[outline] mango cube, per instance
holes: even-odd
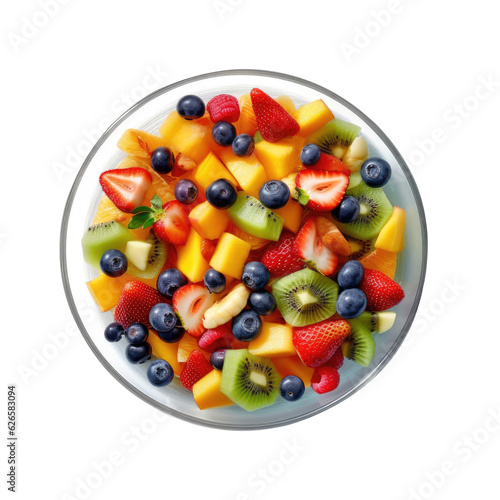
[[[279,209],[273,209],[274,212],[282,217],[284,221],[284,228],[294,233],[297,233],[300,227],[300,226],[304,211],[302,207],[299,203],[292,200],[288,200],[290,201],[283,207]]]
[[[208,264],[201,253],[201,249],[202,237],[196,232],[194,228],[191,228],[186,244],[183,246],[177,246],[177,268],[192,282],[198,282],[202,280],[205,273],[209,268]]]
[[[290,356],[292,357],[281,358],[277,358],[273,359],[273,363],[281,378],[283,378],[290,375],[294,375],[300,378],[304,383],[306,388],[310,387],[310,382],[315,369],[311,368],[304,365],[298,356]]]
[[[375,248],[388,251],[388,252],[399,253],[404,249],[404,233],[406,221],[406,214],[404,209],[394,206],[392,215],[383,227],[380,232],[375,243]]]
[[[299,135],[303,137],[307,137],[315,131],[325,125],[330,121],[334,119],[334,115],[323,101],[324,100],[319,99],[303,106],[297,109],[291,116],[299,123],[300,127]]]
[[[173,370],[176,375],[180,376],[183,366],[178,362],[177,355],[178,347],[180,342],[173,343],[169,343],[162,341],[154,331],[150,330],[149,333],[147,342],[151,345],[152,350],[152,354],[158,358],[167,361],[171,365]]]
[[[225,275],[232,277],[236,279],[240,279],[242,274],[244,265],[247,259],[251,249],[251,245],[232,234],[226,232],[222,234],[219,240],[214,253],[210,262],[210,266]]]
[[[269,358],[288,357],[297,354],[292,341],[292,327],[287,324],[264,322],[262,330],[258,337],[249,343],[248,349],[251,354]]]
[[[227,406],[235,404],[231,400],[220,391],[221,374],[222,372],[214,369],[193,385],[193,395],[196,403],[201,410],[206,409]]]
[[[226,211],[217,209],[205,201],[192,209],[189,215],[189,219],[192,226],[202,238],[213,240],[214,239],[218,239],[227,228],[231,220]]]
[[[255,145],[255,154],[264,167],[268,179],[281,179],[290,173],[299,170],[300,166],[300,152],[305,143],[305,138],[296,135],[295,137],[282,139],[281,141],[275,143],[271,143],[263,140]]]
[[[226,168],[222,162],[218,159],[216,155],[210,152],[195,170],[192,179],[198,186],[204,192],[212,182],[222,178],[226,179],[235,186],[237,186],[237,182],[232,175]]]

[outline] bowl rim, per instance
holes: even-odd
[[[394,356],[407,336],[420,302],[427,268],[428,246],[428,239],[425,212],[418,188],[409,168],[404,159],[390,139],[372,120],[356,107],[340,96],[322,86],[296,76],[273,71],[253,69],[238,69],[211,72],[183,79],[154,91],[133,105],[111,124],[95,144],[85,159],[74,181],[64,208],[60,233],[60,266],[64,290],[73,317],[84,339],[102,364],[112,376],[131,392],[157,409],[186,421],[206,427],[228,430],[263,430],[292,424],[304,420],[329,409],[345,400],[360,390],[380,373]],[[157,401],[139,390],[120,374],[105,358],[92,340],[79,314],[70,286],[67,264],[66,245],[69,217],[77,190],[89,164],[101,146],[119,125],[139,108],[163,94],[184,85],[212,78],[233,76],[245,76],[266,77],[288,81],[310,88],[335,100],[356,114],[366,122],[384,143],[397,160],[408,182],[417,206],[422,234],[422,262],[419,281],[414,301],[406,321],[391,348],[377,365],[340,398],[320,407],[312,409],[301,415],[269,423],[245,424],[212,422],[183,413]]]

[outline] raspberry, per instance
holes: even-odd
[[[221,94],[213,98],[208,102],[207,107],[211,120],[215,123],[221,121],[225,121],[231,123],[238,121],[240,114],[240,110],[238,100],[233,96],[226,94]]]
[[[316,368],[311,379],[311,386],[313,390],[319,394],[330,392],[334,390],[338,387],[340,381],[340,377],[338,371],[334,368],[330,366],[320,366],[322,367]]]

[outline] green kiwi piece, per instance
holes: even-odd
[[[349,236],[345,236],[346,239],[350,244],[353,251],[349,257],[350,260],[359,260],[370,253],[375,249],[374,244],[374,240],[360,240]]]
[[[249,195],[242,191],[237,194],[237,200],[227,211],[232,220],[239,228],[248,233],[255,236],[273,241],[278,241],[282,231],[284,222],[282,217],[268,209],[257,199]]]
[[[368,329],[373,333],[377,333],[381,334],[389,330],[394,324],[396,316],[396,313],[392,311],[372,312],[368,311],[364,311],[361,315],[354,319],[350,320],[351,324],[360,324]]]
[[[343,234],[362,240],[368,240],[374,238],[379,232],[389,219],[393,211],[393,207],[386,196],[383,190],[379,188],[372,188],[368,186],[363,182],[360,182],[352,188],[347,188],[346,195],[355,197],[360,202],[360,212],[357,218],[351,223],[335,223]]]
[[[374,357],[376,344],[372,333],[363,323],[349,320],[352,328],[351,334],[349,336],[342,344],[342,351],[345,357],[354,361],[364,367],[368,367]]]
[[[235,350],[227,349],[225,355],[221,379],[220,388],[221,392],[238,405],[248,411],[253,411],[273,404],[276,400],[279,393],[279,389],[280,377],[276,369],[271,360],[250,354],[247,349],[241,349]]]
[[[286,322],[292,326],[305,326],[319,322],[329,318],[336,313],[336,304],[338,293],[338,285],[332,280],[310,269],[303,269],[282,278],[273,284],[272,291],[277,303],[278,308]]]
[[[143,272],[129,261],[128,264],[127,273],[140,278],[151,279],[157,276],[165,263],[168,253],[167,247],[156,236],[152,230],[147,237],[146,242],[151,244],[152,246],[146,268]]]
[[[264,140],[263,139],[263,138],[260,132],[261,131],[256,131],[254,135],[254,143],[256,144]]]
[[[102,256],[107,250],[114,249],[124,251],[128,241],[134,239],[132,233],[122,225],[115,221],[111,221],[90,226],[86,231],[82,239],[82,245],[84,260],[90,265],[100,270],[100,260]]]
[[[335,118],[314,133],[307,139],[306,143],[313,143],[319,146],[322,152],[341,158],[358,135],[361,129],[361,127],[344,121],[339,119]]]

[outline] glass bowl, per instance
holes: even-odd
[[[155,92],[138,102],[113,123],[96,144],[84,162],[71,189],[64,213],[61,231],[60,252],[62,274],[67,300],[81,333],[99,360],[116,379],[136,395],[157,408],[187,421],[212,427],[228,429],[262,429],[290,424],[315,415],[343,401],[373,379],[391,359],[406,337],[415,315],[422,292],[427,258],[427,237],[424,210],[416,184],[403,158],[383,132],[364,114],[348,102],[327,89],[302,79],[284,74],[257,70],[229,70],[201,75],[172,84]],[[115,145],[125,129],[134,128],[155,133],[169,112],[175,109],[177,101],[184,95],[195,94],[207,101],[218,93],[229,93],[238,96],[249,91],[255,86],[275,97],[285,94],[291,96],[297,106],[322,98],[336,116],[362,126],[361,134],[369,145],[370,155],[384,157],[393,167],[393,176],[384,189],[392,203],[405,209],[407,216],[404,251],[400,254],[395,278],[404,289],[406,297],[395,309],[397,317],[392,329],[381,335],[376,335],[376,354],[370,366],[366,369],[347,359],[340,371],[341,379],[340,386],[334,391],[320,396],[309,388],[299,401],[292,403],[279,399],[274,405],[250,413],[236,406],[200,411],[196,405],[191,393],[182,388],[177,377],[168,387],[158,388],[150,384],[146,377],[147,363],[133,366],[125,360],[124,351],[126,342],[108,343],[103,336],[104,327],[113,320],[112,312],[101,313],[90,296],[86,283],[98,273],[84,262],[81,247],[81,238],[92,219],[102,192],[98,180],[100,173],[115,167],[125,155]]]

